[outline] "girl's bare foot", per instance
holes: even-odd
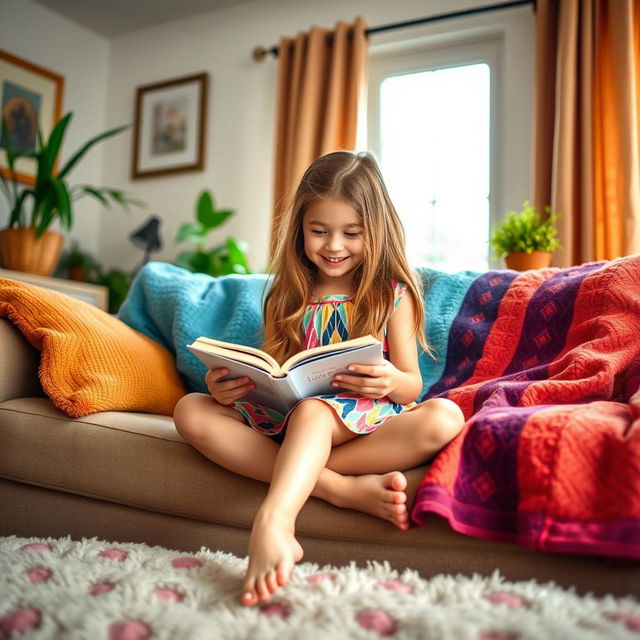
[[[294,564],[303,558],[303,549],[294,537],[293,528],[290,524],[275,516],[265,516],[258,513],[253,524],[249,547],[249,562],[241,593],[241,604],[251,606],[260,601],[266,601],[280,586],[284,586],[288,581]]]
[[[357,476],[341,476],[335,495],[330,501],[337,506],[354,509],[388,520],[401,529],[405,530],[409,528],[409,515],[407,507],[407,478],[400,472],[396,471],[380,475],[372,474]]]

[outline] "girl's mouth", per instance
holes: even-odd
[[[323,260],[326,264],[334,266],[342,264],[348,257],[342,257],[336,258],[324,256],[321,256]]]

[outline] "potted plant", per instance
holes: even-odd
[[[520,212],[510,211],[498,227],[492,234],[490,241],[497,258],[504,257],[507,268],[521,271],[549,267],[553,250],[562,247],[557,237],[558,230],[554,224],[561,214],[551,214],[549,205],[544,208],[546,216],[542,216],[530,202],[525,201]]]
[[[71,247],[63,252],[54,275],[61,277],[105,286],[108,290],[109,312],[113,314],[117,313],[128,292],[135,273],[125,272],[119,269],[114,268],[104,271],[102,266],[92,254],[80,248],[77,242],[73,241]]]
[[[46,141],[39,132],[36,151],[26,151],[12,147],[6,121],[2,120],[2,137],[5,144],[10,175],[9,180],[0,174],[0,187],[9,205],[9,222],[7,228],[0,232],[0,254],[4,267],[49,276],[56,267],[62,248],[62,234],[49,228],[57,220],[65,231],[73,227],[73,202],[88,195],[107,205],[112,201],[126,209],[129,204],[142,205],[139,201],[130,198],[118,189],[85,185],[69,186],[68,175],[89,150],[100,141],[118,134],[126,129],[128,125],[115,128],[93,137],[74,153],[60,170],[56,171],[60,151],[65,133],[73,114],[69,112],[57,122]],[[19,189],[15,165],[18,158],[33,158],[36,164],[35,185]]]
[[[100,264],[96,260],[93,255],[81,249],[77,241],[73,240],[70,249],[64,250],[57,266],[56,275],[60,274],[69,279],[78,281],[93,282],[98,278],[101,270]]]
[[[234,210],[215,210],[213,195],[206,190],[199,195],[195,209],[196,223],[184,223],[179,229],[174,242],[190,242],[196,245],[195,251],[190,251],[179,254],[176,260],[176,265],[194,272],[200,272],[214,276],[218,276],[237,273],[242,274],[250,273],[245,251],[245,246],[230,237],[223,243],[207,249],[205,243],[210,232],[223,224],[234,214]]]

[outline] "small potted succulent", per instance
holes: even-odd
[[[531,269],[544,268],[550,266],[553,250],[562,247],[557,237],[558,231],[555,224],[561,214],[552,214],[549,206],[544,207],[545,216],[539,213],[533,205],[525,201],[520,212],[510,211],[491,236],[490,242],[497,258],[505,257],[505,263],[508,268],[520,271]]]

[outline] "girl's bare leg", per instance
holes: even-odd
[[[270,484],[280,446],[277,442],[246,426],[239,411],[220,405],[208,395],[194,393],[184,397],[176,407],[175,420],[178,432],[196,449],[211,460],[231,471]],[[327,468],[323,469],[312,492],[313,496],[344,508],[353,508],[386,520],[403,529],[408,528],[406,481],[402,473],[391,470],[399,467],[387,467],[380,468],[381,476],[376,472],[354,483],[355,478],[341,475]]]
[[[324,403],[312,400],[301,404],[291,417],[283,447],[245,426],[237,411],[219,404],[207,395],[192,394],[183,399],[176,408],[175,416],[177,429],[195,448],[214,461],[233,471],[271,484],[269,492],[254,522],[249,550],[250,562],[243,588],[243,603],[252,604],[265,599],[287,581],[294,563],[302,559],[302,549],[294,536],[295,518],[310,494],[340,506],[353,508],[389,519],[402,529],[408,526],[406,479],[401,472],[385,472],[390,469],[407,468],[423,462],[459,433],[463,423],[462,413],[455,405],[445,400],[432,400],[405,414],[391,418],[379,429],[365,438],[356,438]]]
[[[295,537],[295,522],[302,507],[313,490],[330,457],[332,448],[343,449],[343,456],[352,456],[363,452],[347,447],[357,442],[355,434],[349,431],[333,411],[321,401],[310,399],[300,403],[290,415],[285,438],[276,459],[269,491],[254,520],[249,547],[249,564],[242,590],[242,604],[252,605],[261,600],[267,600],[277,589],[288,581],[293,565],[302,558],[303,552]],[[442,400],[423,404],[413,412],[398,416],[391,425],[393,441],[402,440],[400,430],[413,431],[426,420],[432,421],[437,415],[446,422],[447,411],[451,414],[449,428],[456,426],[458,432],[462,427],[463,419],[459,409],[452,403]],[[389,456],[403,460],[406,467],[414,466],[424,459],[412,445],[406,445],[404,450],[395,450],[366,464],[374,465],[388,463]],[[442,446],[440,434],[429,436],[424,449],[433,456]],[[403,484],[406,489],[406,477]]]
[[[464,424],[464,417],[459,407],[450,400],[437,398],[425,401],[409,411],[387,419],[377,430],[363,438],[357,438],[333,449],[327,466],[340,474],[362,474],[379,473],[386,469],[408,469],[421,464],[430,459],[459,434]]]
[[[409,513],[406,504],[411,504],[417,487],[407,488],[407,478],[400,471],[385,473],[391,469],[409,469],[422,464],[434,457],[441,449],[458,435],[464,425],[464,417],[458,406],[446,399],[433,399],[425,402],[410,411],[388,419],[375,431],[365,437],[357,438],[333,448],[326,467],[340,474],[334,481],[325,485],[323,499],[335,505],[371,513],[371,505],[376,505],[376,515],[387,519],[403,530],[409,528]],[[395,497],[389,502],[390,494]]]
[[[317,400],[306,400],[298,404],[289,417],[286,435],[277,456],[268,493],[254,520],[249,545],[249,563],[242,589],[242,604],[249,605],[269,599],[270,595],[287,582],[294,564],[302,558],[303,552],[295,537],[295,523],[299,512],[313,490],[322,471],[325,467],[332,447],[355,437],[344,425],[327,405]]]
[[[387,520],[402,529],[407,529],[409,516],[407,506],[412,500],[412,488],[407,489],[407,479],[399,470],[422,464],[457,435],[465,422],[458,407],[450,401],[435,399],[424,403],[412,411],[387,420],[382,427],[365,437],[356,438],[332,449],[326,468],[322,470],[311,495],[343,508],[352,508]],[[177,429],[188,442],[209,459],[234,472],[267,483],[271,482],[275,462],[280,446],[274,441],[247,427],[238,411],[218,404],[209,395],[191,394],[182,399],[176,409],[175,417]]]

